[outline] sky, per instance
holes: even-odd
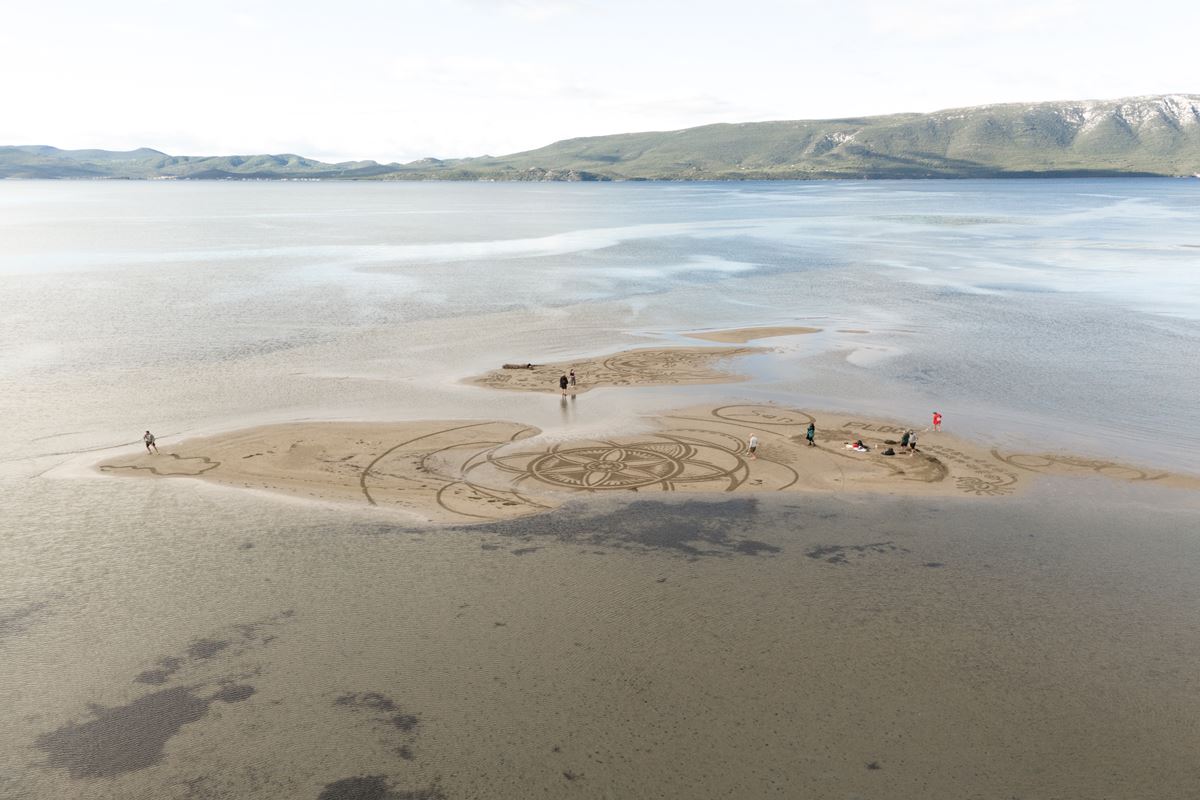
[[[1007,102],[1105,98],[1164,93],[1200,93],[1200,61],[1193,42],[1200,27],[1200,2],[1077,0],[857,0],[853,3],[768,0],[408,0],[131,2],[0,0],[0,144],[48,144],[66,148],[130,149],[146,145],[172,154],[211,155],[290,152],[330,161],[372,159],[387,162],[517,152],[569,137],[647,130],[669,130],[711,123],[857,116]]]

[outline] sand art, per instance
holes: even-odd
[[[192,477],[232,486],[398,510],[438,523],[505,519],[552,510],[573,496],[605,492],[854,492],[989,497],[1011,495],[1039,472],[1097,475],[1200,489],[1200,479],[1143,471],[1113,463],[1035,454],[1005,454],[980,448],[941,433],[925,435],[918,453],[881,454],[904,431],[895,425],[768,405],[726,405],[673,411],[656,419],[659,431],[627,437],[548,442],[537,439],[538,429],[518,423],[498,421],[425,421],[401,423],[308,422],[268,426],[184,442],[160,456],[141,453],[101,463],[100,471],[131,476]],[[751,432],[760,436],[759,458],[751,460],[744,444]],[[806,446],[803,433],[810,422],[817,424],[817,447]],[[871,450],[861,454],[844,448],[844,442],[862,439]]]
[[[718,370],[720,362],[738,356],[765,351],[760,348],[712,348],[694,347],[627,350],[605,357],[533,365],[528,369],[512,369],[510,365],[467,380],[466,382],[499,390],[559,392],[559,378],[574,369],[578,377],[577,394],[600,386],[643,386],[723,383],[744,380],[741,376]]]

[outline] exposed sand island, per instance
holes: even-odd
[[[723,383],[741,381],[744,377],[720,370],[721,362],[738,356],[765,351],[761,348],[695,348],[658,348],[627,350],[608,356],[525,366],[523,362],[514,363],[467,380],[468,383],[496,389],[555,393],[559,391],[559,378],[574,369],[578,377],[577,393],[604,386],[643,386]]]
[[[304,422],[269,426],[185,441],[156,455],[134,454],[100,463],[100,471],[128,476],[193,477],[226,485],[398,510],[438,523],[497,520],[548,511],[581,494],[613,492],[873,492],[921,495],[994,497],[1014,494],[1038,473],[1094,475],[1199,489],[1200,479],[1143,470],[1114,463],[1056,455],[1010,453],[984,449],[942,433],[923,433],[917,454],[882,455],[904,429],[882,422],[768,405],[725,405],[692,408],[656,417],[656,432],[601,440],[539,441],[537,428],[506,421],[426,421],[395,423]],[[760,438],[759,458],[751,460],[745,443],[752,432]],[[810,422],[817,424],[817,447],[806,446],[803,433]],[[860,438],[871,448],[866,454],[847,449],[844,443]]]
[[[685,335],[691,338],[727,343],[744,343],[760,339],[809,334],[820,332],[820,328],[797,326],[775,326],[771,327],[756,327],[689,333]]]

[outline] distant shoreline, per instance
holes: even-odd
[[[416,177],[361,178],[351,177],[261,177],[234,175],[223,177],[159,177],[83,176],[40,177],[0,176],[0,181],[27,182],[135,182],[139,183],[166,182],[245,182],[268,183],[302,182],[311,183],[618,183],[742,183],[765,182],[777,183],[798,182],[873,181],[884,182],[917,181],[1016,180],[1036,180],[1041,181],[1095,179],[1156,179],[1171,180],[1200,178],[1198,174],[1178,174],[1111,172],[1055,172],[1051,173],[1010,173],[967,175],[893,176],[862,176],[840,175],[795,177],[787,176],[743,176],[712,178],[614,178],[578,180],[565,178],[527,179],[512,177],[497,177],[459,178],[422,176]]]
[[[66,150],[44,145],[0,146],[0,178],[90,178],[244,180],[410,180],[580,182],[657,180],[680,181],[1136,177],[1185,177],[1200,174],[1200,95],[1171,94],[1117,99],[988,105],[921,113],[830,119],[715,124],[670,131],[649,131],[564,139],[536,149],[499,156],[424,158],[405,163],[364,160],[329,163],[291,153],[213,156],[176,156],[146,147],[130,151]]]

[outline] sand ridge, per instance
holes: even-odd
[[[745,343],[761,339],[810,334],[821,332],[821,328],[798,326],[769,326],[765,327],[754,327],[696,332],[683,334],[689,338],[728,343]]]
[[[627,350],[606,356],[524,366],[522,361],[466,380],[470,384],[496,389],[553,393],[560,391],[559,378],[574,369],[579,382],[571,393],[582,393],[592,388],[607,386],[629,387],[663,385],[708,384],[742,381],[744,377],[720,370],[721,363],[735,357],[767,351],[763,348],[672,347]]]
[[[1092,475],[1197,489],[1200,479],[1068,456],[1010,453],[985,449],[942,432],[922,434],[919,451],[911,456],[892,444],[904,431],[891,423],[761,404],[692,407],[655,417],[656,431],[637,435],[549,442],[536,438],[540,430],[517,422],[453,420],[388,423],[306,422],[267,426],[186,441],[159,455],[140,453],[104,461],[97,469],[108,474],[149,477],[190,477],[225,485],[401,511],[429,521],[457,523],[506,519],[549,511],[580,495],[614,492],[709,492],[732,493],[789,492],[864,492],[935,496],[1003,497],[1017,492],[1039,474]],[[866,454],[848,450],[844,443],[861,439],[871,448]],[[758,458],[751,458],[746,443],[751,433],[759,437]],[[808,447],[803,436],[810,422],[816,425],[816,446]],[[890,445],[898,455],[882,455]]]

